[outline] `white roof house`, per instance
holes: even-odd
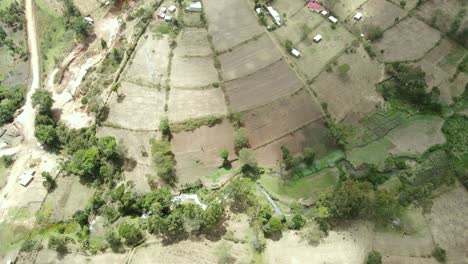
[[[320,14],[324,16],[328,15],[329,12],[325,10],[323,10]]]
[[[172,202],[176,204],[181,204],[187,202],[185,201],[190,201],[196,204],[202,208],[204,211],[207,207],[207,205],[203,203],[201,203],[197,195],[198,194],[180,194],[179,196],[173,197]]]
[[[313,38],[313,40],[315,43],[319,43],[322,39],[322,35],[318,34]]]
[[[166,13],[167,9],[166,7],[161,7],[160,12],[161,13]]]
[[[354,17],[355,20],[360,20],[363,16],[364,15],[360,12],[357,12]]]
[[[169,12],[174,13],[176,10],[177,9],[176,6],[172,5],[168,7]]]
[[[187,7],[186,8],[187,11],[196,12],[201,12],[202,10],[202,3],[200,2],[194,2],[192,3]]]
[[[277,11],[271,6],[267,6],[267,9],[271,15],[274,19],[276,24],[279,26],[281,25],[281,17]]]
[[[88,23],[93,24],[94,22],[94,21],[91,17],[87,16],[89,17],[84,17],[84,21],[85,19]]]
[[[31,169],[24,172],[23,175],[20,176],[19,181],[20,184],[25,187],[33,180],[33,175],[34,177],[35,171]]]
[[[297,49],[293,48],[292,48],[290,52],[292,52],[290,53],[296,57],[300,57],[301,55],[301,54]]]
[[[167,22],[171,22],[173,19],[173,17],[169,15],[166,15],[164,18],[165,21]]]
[[[333,23],[337,23],[338,20],[336,20],[338,19],[333,16],[328,17],[328,19]]]
[[[262,8],[258,7],[260,8],[257,8],[255,9],[258,15],[259,14],[263,13],[263,12]]]

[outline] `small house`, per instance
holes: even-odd
[[[279,26],[281,25],[281,17],[277,11],[271,6],[267,6],[267,9],[270,14],[273,18],[276,24]]]
[[[186,6],[186,11],[193,12],[202,12],[202,3],[200,2],[195,2],[191,3],[187,8]]]
[[[263,12],[262,8],[259,7],[255,9],[257,14],[262,14]]]
[[[314,42],[317,43],[318,43],[322,40],[322,36],[319,34],[317,34],[313,39]]]
[[[166,15],[164,18],[165,21],[167,22],[171,22],[173,19],[173,17],[169,15]]]
[[[362,19],[363,15],[361,12],[357,12],[353,18],[358,21]]]
[[[176,10],[177,9],[176,6],[172,5],[168,7],[168,11],[172,13],[174,13]]]
[[[307,5],[308,9],[311,11],[313,11],[319,13],[323,8],[319,3],[315,2],[309,2]]]
[[[25,187],[29,185],[29,184],[33,179],[33,175],[34,177],[35,171],[31,169],[26,171],[20,177],[19,182],[21,185]]]
[[[84,20],[88,22],[89,24],[93,25],[94,23],[94,21],[91,17],[87,16],[89,17],[84,17]]]
[[[327,18],[333,23],[336,24],[338,22],[337,18],[333,17],[335,16],[331,16]]]
[[[323,10],[320,14],[323,16],[325,16],[329,14],[330,13],[326,10]]]
[[[293,48],[292,48],[290,52],[291,54],[297,58],[298,58],[302,55],[301,54],[297,49]]]

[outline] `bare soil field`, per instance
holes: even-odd
[[[429,218],[431,229],[435,242],[443,248],[447,250],[447,254],[448,262],[453,263],[468,263],[468,255],[466,250],[468,247],[468,223],[465,218],[468,214],[468,194],[466,190],[463,186],[459,185],[454,189],[436,198],[434,201]]]
[[[235,48],[230,52],[225,53],[219,56],[222,67],[221,73],[224,81],[228,81],[252,74],[268,66],[281,59],[282,55],[267,34],[262,34],[261,36]]]
[[[294,61],[298,66],[300,71],[303,73],[307,80],[313,79],[315,77],[337,56],[348,46],[350,46],[354,38],[343,26],[338,25],[335,30],[332,29],[329,21],[323,21],[318,27],[312,30],[312,33],[307,36],[308,37],[295,46],[302,53],[302,57]],[[318,34],[322,35],[322,39],[320,43],[314,43],[313,38]],[[318,15],[314,13],[313,15]]]
[[[464,91],[466,83],[468,82],[468,75],[460,72],[454,81],[453,78],[458,64],[463,57],[465,51],[460,47],[445,38],[443,38],[437,46],[426,54],[422,60],[417,63],[426,74],[426,81],[429,87],[438,87],[441,93],[440,96],[443,103],[450,104],[453,97],[458,96]]]
[[[221,124],[211,127],[204,126],[192,132],[182,132],[173,134],[172,145],[172,150],[175,155],[177,180],[177,185],[180,186],[189,183],[193,183],[199,179],[204,181],[207,176],[215,172],[222,164],[222,160],[219,153],[225,148],[229,150],[231,158],[235,157],[233,144],[234,140],[234,129],[229,121],[223,121]]]
[[[52,213],[51,218],[56,221],[62,221],[71,218],[74,213],[78,210],[83,210],[87,204],[94,191],[90,186],[83,185],[80,181],[79,176],[62,176],[60,175],[57,179],[57,188],[51,193],[47,197],[45,201],[51,208],[53,210]]]
[[[428,26],[414,17],[407,17],[395,26],[384,32],[383,39],[376,44],[377,51],[385,50],[379,55],[380,59],[385,62],[406,61],[413,61],[422,58],[425,54],[427,52],[437,44],[441,37],[440,32]]]
[[[119,90],[122,100],[114,93],[109,100],[110,100],[109,107],[110,108],[108,117],[105,123],[114,126],[136,130],[157,130],[158,128],[160,119],[164,113],[165,95],[164,91],[152,88],[141,86],[126,82],[122,82]]]
[[[232,109],[236,111],[245,111],[262,105],[280,98],[296,91],[302,87],[300,80],[285,61],[281,60],[251,75],[228,82],[225,83],[226,90]]]
[[[311,245],[304,241],[296,234],[292,232],[284,232],[281,240],[277,241],[267,240],[267,246],[265,250],[265,263],[278,264],[284,264],[307,263],[313,264],[332,263],[350,264],[363,263],[368,253],[371,249],[372,243],[372,227],[370,223],[357,222],[351,224],[345,228],[331,231],[327,237],[321,240],[318,245]]]
[[[354,12],[349,18],[351,26],[352,25],[358,29],[366,35],[367,30],[371,25],[378,26],[384,30],[388,29],[396,23],[397,19],[401,20],[407,16],[408,12],[393,4],[384,0],[368,0],[358,11],[363,14],[363,18],[359,21],[353,20]]]
[[[297,13],[305,6],[305,2],[300,0],[278,0],[273,3],[273,6],[281,15],[286,14],[286,17],[287,23],[291,23],[289,19]]]
[[[254,10],[251,10],[245,1],[215,0],[204,0],[204,6],[209,24],[209,31],[213,38],[213,43],[217,51],[224,51],[242,43],[264,32],[254,14]]]
[[[461,11],[463,7],[468,7],[466,1],[460,0],[445,0],[443,1],[426,1],[415,10],[416,14],[423,18],[427,23],[431,23],[435,22],[435,27],[445,33],[449,32],[452,23],[455,19],[459,11]],[[459,30],[464,27],[468,26],[468,16],[465,15],[461,23]]]
[[[242,118],[242,122],[249,131],[249,139],[251,147],[255,148],[264,144],[275,140],[311,122],[321,119],[323,115],[319,105],[304,88],[296,94],[279,99],[271,103],[243,113]]]
[[[150,87],[160,87],[164,85],[167,78],[168,72],[167,72],[169,60],[169,54],[170,50],[168,37],[166,36],[158,38],[152,34],[147,34],[146,37],[141,38],[136,50],[134,57],[131,60],[125,74],[125,79],[126,81]]]
[[[200,57],[208,56],[212,54],[212,51],[209,44],[208,39],[208,32],[203,28],[184,28],[180,33],[177,42],[177,46],[174,52],[179,56],[195,57],[199,56]]]
[[[446,140],[441,130],[444,120],[444,119],[434,116],[413,120],[411,120],[408,124],[398,127],[390,132],[387,137],[392,143],[395,146],[388,151],[393,154],[413,154],[418,155],[423,153],[433,145],[444,144]]]
[[[329,113],[339,122],[344,120],[346,124],[356,124],[362,117],[375,110],[376,106],[383,103],[383,99],[376,90],[375,84],[379,83],[384,78],[384,67],[376,60],[370,59],[367,53],[362,47],[357,47],[355,53],[347,53],[338,58],[337,65],[348,64],[352,68],[347,74],[339,73],[335,67],[331,73],[325,71],[320,74],[314,81],[311,87],[317,92],[319,101],[327,103]]]
[[[336,3],[333,8],[330,8],[337,16],[343,20],[344,19],[352,14],[356,9],[367,1],[368,0],[347,0],[343,1],[336,1]]]
[[[214,65],[213,57],[209,56],[205,57],[185,57],[179,56],[176,52],[172,60],[171,77],[171,83],[173,87],[180,88],[194,88],[205,87],[214,83],[219,82],[218,73]]]
[[[330,148],[333,147],[332,143],[327,136],[328,132],[324,120],[318,120],[309,124],[303,128],[285,135],[285,136],[266,145],[259,147],[255,150],[257,160],[260,166],[265,167],[272,167],[277,166],[279,162],[283,159],[281,150],[281,146],[286,146],[293,154],[302,153],[305,147],[312,147],[318,157],[322,156],[329,152]]]
[[[64,255],[60,255],[54,250],[44,248],[39,251],[34,263],[43,263],[56,264],[60,263],[75,264],[89,263],[90,264],[115,263],[125,263],[128,253],[122,253],[124,254],[110,252],[106,253],[100,253],[92,256],[88,256],[77,253],[66,254]]]
[[[304,34],[303,31],[304,28],[312,29],[316,27],[325,20],[321,15],[311,11],[307,8],[303,7],[291,17],[287,20],[285,24],[273,32],[275,36],[279,39],[280,43],[284,45],[287,39],[291,41],[295,44],[299,43],[302,39]],[[287,2],[286,0],[282,2]],[[304,2],[301,3],[304,4]]]
[[[226,114],[227,110],[223,92],[221,88],[214,88],[210,89],[195,90],[177,89],[171,89],[168,104],[168,114],[170,122],[180,122],[188,119],[208,116],[212,115],[217,116]]]

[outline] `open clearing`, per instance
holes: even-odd
[[[251,10],[245,1],[217,0],[205,0],[204,5],[209,24],[209,31],[213,37],[213,43],[217,51],[224,51],[240,44],[264,32],[256,18],[253,10]]]
[[[227,111],[223,91],[219,88],[214,88],[210,89],[197,90],[175,89],[171,89],[168,104],[168,115],[171,122],[178,122],[193,118],[197,118],[212,115],[216,116],[225,115]]]
[[[354,38],[343,26],[337,25],[336,29],[332,29],[329,21],[324,21],[317,28],[313,29],[311,33],[302,41],[295,46],[302,54],[301,58],[295,60],[295,62],[307,80],[313,79],[315,77],[325,68],[327,64],[342,52],[345,48],[351,44]],[[322,35],[322,40],[318,43],[314,43],[313,38],[318,34]],[[319,15],[314,13],[310,15]]]
[[[376,43],[377,50],[383,50],[385,51],[378,56],[385,62],[408,61],[418,60],[423,57],[425,53],[435,46],[438,41],[440,40],[441,36],[440,32],[428,26],[419,20],[412,17],[407,17],[395,26],[384,32],[383,39]]]
[[[251,74],[268,66],[281,59],[283,57],[267,34],[262,34],[261,36],[235,48],[230,52],[225,53],[219,56],[222,67],[221,73],[225,82],[226,81],[236,79]]]
[[[458,63],[461,61],[465,53],[463,49],[444,37],[437,46],[426,54],[422,60],[417,63],[426,74],[426,81],[429,87],[438,87],[441,93],[440,96],[442,102],[448,104],[452,103],[453,97],[459,96],[464,91],[466,83],[468,83],[468,75],[464,73],[460,72],[455,80],[453,80],[453,76],[456,72]]]
[[[468,248],[468,221],[466,221],[466,217],[468,214],[468,194],[466,190],[463,186],[457,186],[457,187],[435,199],[429,217],[430,226],[435,242],[443,248],[447,250],[447,256],[450,263],[464,263],[468,262],[468,257],[466,249]]]
[[[320,241],[319,245],[311,245],[304,241],[294,232],[283,232],[283,237],[277,241],[267,240],[267,246],[265,250],[265,263],[277,264],[312,263],[332,263],[349,264],[364,263],[367,253],[371,250],[372,242],[372,225],[366,222],[353,222],[345,227],[330,231],[328,236]]]
[[[242,121],[249,132],[249,139],[250,145],[254,148],[279,138],[311,122],[318,120],[322,118],[322,112],[319,106],[304,88],[297,93],[291,96],[285,97],[266,105],[254,109],[242,114]]]
[[[384,67],[376,60],[371,60],[362,47],[358,47],[355,53],[346,53],[337,60],[337,65],[347,64],[352,68],[347,74],[339,73],[336,67],[331,73],[324,71],[313,81],[312,88],[317,92],[319,101],[327,103],[327,108],[332,117],[339,121],[345,120],[345,123],[355,124],[368,113],[374,111],[377,105],[383,104],[383,100],[379,93],[376,91],[375,84],[379,83],[383,78],[384,74]]]
[[[234,130],[231,124],[227,121],[223,121],[221,124],[210,127],[204,126],[191,132],[182,132],[173,134],[172,145],[172,150],[175,155],[176,164],[177,186],[195,182],[199,179],[203,181],[206,180],[206,177],[215,172],[222,164],[222,160],[219,153],[225,148],[229,150],[230,154],[230,158],[234,158]]]
[[[180,32],[177,43],[177,46],[173,52],[179,56],[198,57],[202,57],[211,55],[212,53],[208,40],[208,32],[203,28],[185,28]]]
[[[377,26],[384,30],[389,28],[394,25],[397,21],[402,19],[406,17],[408,13],[404,10],[400,8],[395,5],[390,3],[385,0],[369,0],[358,10],[363,14],[363,18],[359,21],[353,20],[354,12],[350,17],[350,24],[359,30],[365,34],[370,25]]]
[[[366,0],[348,0],[344,1],[336,1],[336,3],[333,8],[331,8],[336,15],[343,20],[344,19],[352,14],[354,10],[355,10],[360,6],[366,2]]]
[[[214,65],[213,56],[201,57],[181,57],[176,52],[172,60],[171,77],[171,83],[173,87],[180,88],[194,88],[205,87],[214,83],[219,83],[218,73]]]
[[[280,147],[284,145],[290,150],[292,154],[302,153],[305,147],[312,147],[318,157],[328,153],[333,146],[328,136],[328,131],[324,120],[320,119],[309,124],[303,128],[287,134],[279,139],[260,147],[256,148],[255,151],[259,165],[263,167],[273,167],[278,165],[283,159]]]
[[[281,178],[277,175],[263,174],[259,182],[270,195],[285,202],[293,202],[299,200],[306,200],[311,198],[315,201],[322,194],[328,191],[332,191],[335,185],[337,184],[339,176],[339,171],[335,168],[324,170],[318,173],[303,176],[298,179],[286,184],[281,184]]]
[[[444,144],[446,141],[441,129],[445,119],[435,116],[427,116],[429,117],[415,118],[400,126],[390,132],[387,137],[391,141],[394,146],[390,151],[390,153],[398,155],[404,154],[417,155],[423,153],[433,145]]]
[[[152,87],[160,87],[164,85],[168,74],[167,72],[169,60],[169,53],[170,51],[168,37],[166,36],[159,38],[151,34],[147,34],[147,37],[141,39],[134,56],[131,60],[125,75],[125,80],[141,85]]]
[[[120,97],[124,97],[122,101],[114,92],[110,98],[109,107],[110,109],[106,124],[113,126],[135,130],[154,130],[158,129],[160,119],[164,113],[165,95],[164,91],[153,88],[150,88],[126,82],[122,82],[119,91]]]
[[[244,111],[263,105],[299,90],[302,86],[302,84],[297,76],[289,67],[287,63],[281,60],[251,75],[225,83],[226,90],[232,109],[239,112]]]
[[[304,2],[302,2],[303,8],[300,10],[287,20],[287,23],[283,25],[272,33],[279,39],[280,43],[283,45],[285,44],[286,40],[290,40],[295,44],[299,43],[303,38],[304,34],[304,28],[312,29],[314,28],[324,21],[324,18],[320,15],[314,12],[311,12],[308,8],[304,7]],[[290,2],[288,1],[282,1],[285,2]]]

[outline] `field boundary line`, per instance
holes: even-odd
[[[253,72],[246,75],[242,76],[232,79],[223,82],[226,83],[231,82],[237,80],[254,75],[255,74],[260,71],[265,69],[282,60],[283,60],[283,56],[280,56],[280,58],[269,64],[264,67],[257,70]],[[285,63],[287,63],[286,60]],[[221,71],[222,73],[222,70]]]
[[[215,55],[221,55],[223,54],[232,52],[233,50],[245,45],[248,43],[258,40],[264,34],[266,34],[266,32],[264,31],[246,40],[227,49],[220,51],[216,50],[216,48],[214,48],[214,52],[217,54]],[[214,45],[212,46],[214,47]],[[207,29],[208,31],[208,28]]]
[[[134,132],[159,132],[159,130],[157,129],[135,129],[123,127],[119,125],[114,124],[109,122],[102,122],[99,127],[103,127],[112,128],[116,129],[129,131]]]

